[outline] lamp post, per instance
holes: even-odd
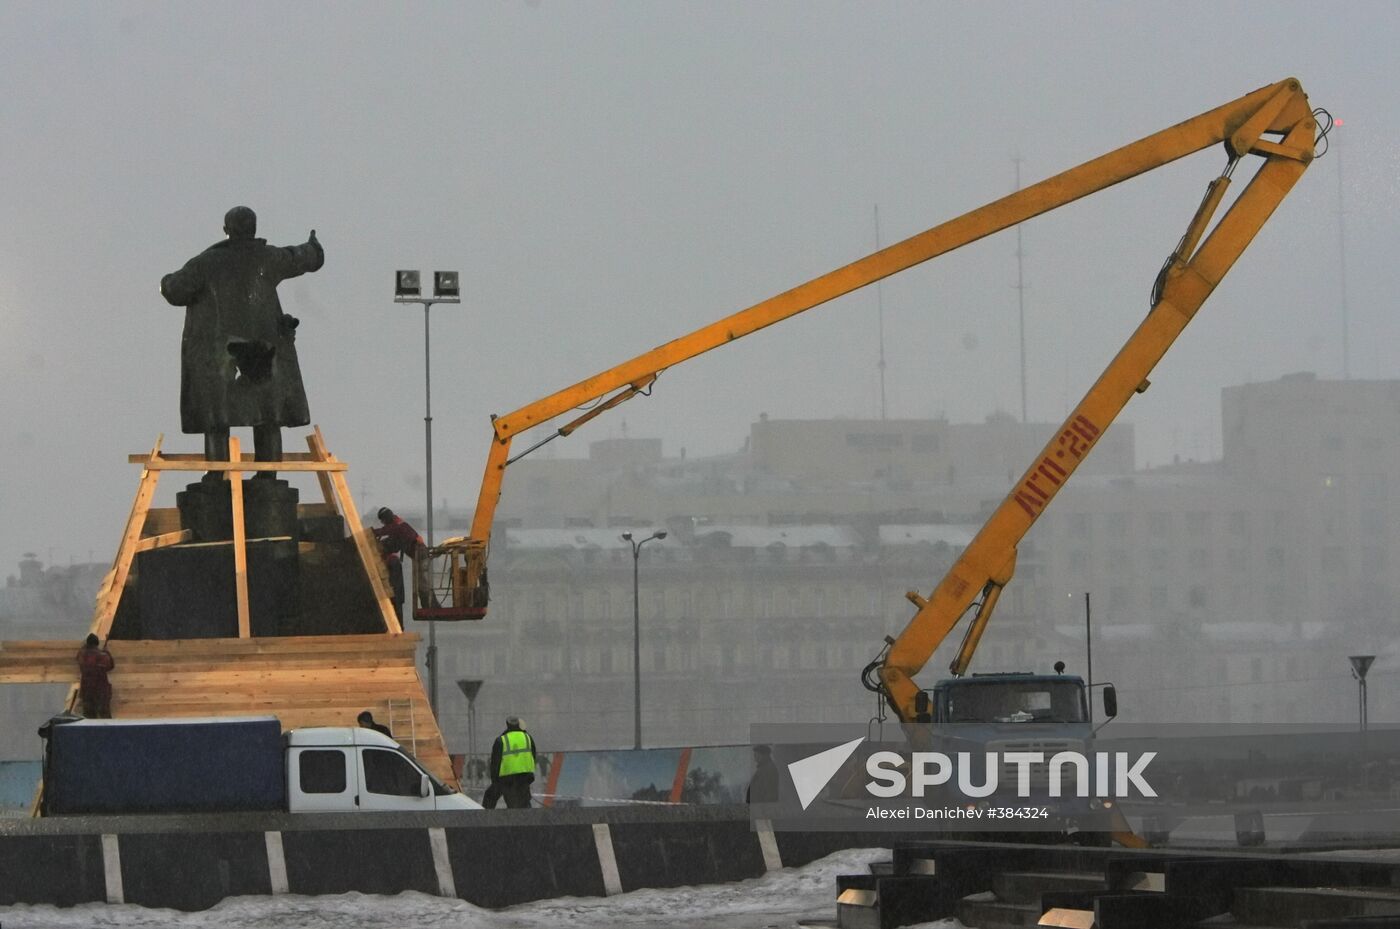
[[[1358,696],[1359,720],[1359,728],[1362,733],[1368,730],[1367,695],[1366,675],[1375,658],[1375,655],[1356,655],[1348,657],[1352,668],[1353,677],[1358,681],[1359,692]]]
[[[634,540],[633,533],[629,531],[622,534],[620,538],[630,544],[634,563],[634,703],[634,749],[642,748],[641,731],[640,667],[640,621],[639,598],[639,558],[641,549],[647,542],[664,540],[668,534],[664,530],[655,532],[640,541]]]
[[[468,744],[467,761],[463,771],[467,779],[476,784],[475,766],[476,754],[476,725],[475,700],[484,682],[483,680],[462,679],[455,682],[468,702]]]
[[[418,270],[397,270],[394,303],[420,303],[424,310],[425,356],[425,418],[426,500],[426,541],[428,548],[434,544],[433,517],[431,388],[430,357],[430,307],[435,303],[456,304],[460,302],[459,278],[457,271],[434,271],[434,296],[427,297],[421,296],[421,278]],[[438,673],[436,627],[433,623],[429,628],[429,640],[426,659],[426,665],[429,671],[429,699],[435,717],[438,710]],[[415,576],[424,576],[424,572],[415,563]]]

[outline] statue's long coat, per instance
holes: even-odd
[[[309,411],[295,347],[295,320],[283,313],[275,288],[281,281],[320,269],[325,259],[320,244],[314,241],[291,247],[270,247],[263,238],[229,238],[210,247],[161,281],[161,293],[170,304],[187,307],[182,342],[181,412],[182,432],[201,433],[233,426],[277,425],[298,426],[309,423]]]

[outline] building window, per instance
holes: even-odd
[[[877,433],[848,433],[846,437],[847,446],[868,449],[891,449],[903,447],[903,436],[899,434]]]

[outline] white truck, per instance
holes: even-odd
[[[481,805],[435,778],[421,763],[386,735],[360,727],[305,728],[284,732],[276,717],[85,720],[57,717],[46,728],[43,815],[153,813],[205,813],[278,810],[294,812],[430,811],[481,809]]]

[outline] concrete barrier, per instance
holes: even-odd
[[[0,903],[71,905],[105,900],[188,910],[206,909],[229,895],[288,893],[314,895],[350,892],[393,894],[409,890],[454,896],[488,908],[568,895],[599,896],[629,890],[736,881],[759,876],[775,866],[800,866],[839,849],[888,845],[889,836],[865,833],[777,833],[754,830],[746,806],[722,806],[501,810],[472,813],[244,814],[190,816],[82,816],[0,821]]]

